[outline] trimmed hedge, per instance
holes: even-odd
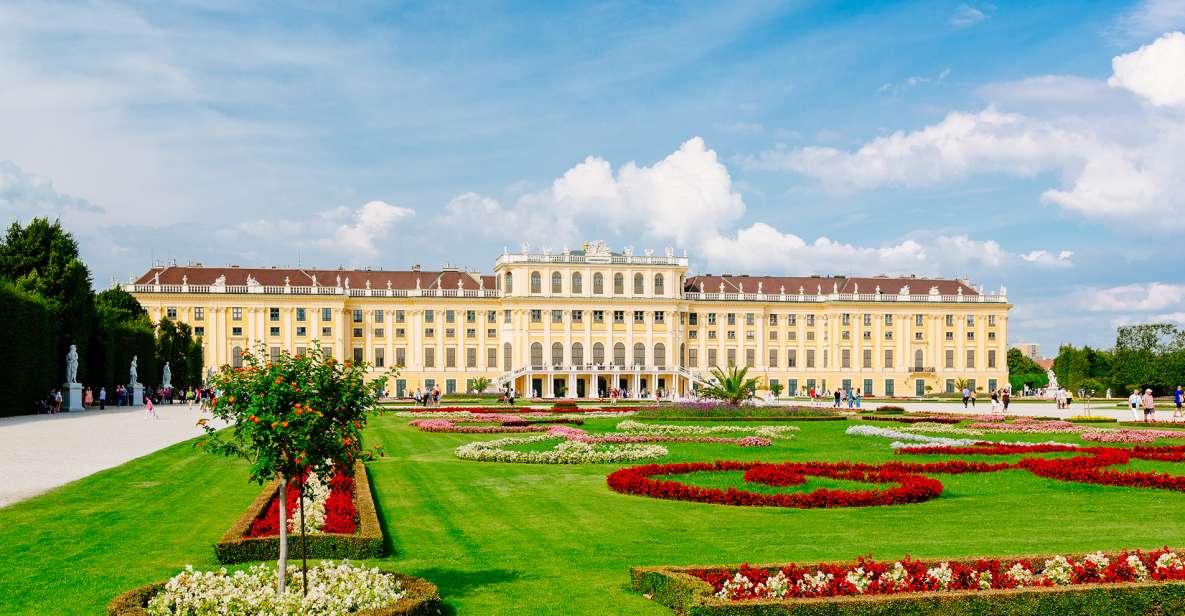
[[[1115,423],[1119,420],[1115,419],[1117,418],[1097,416],[1072,416],[1067,418],[1068,421],[1076,423]]]
[[[385,556],[385,545],[365,465],[360,461],[355,463],[354,475],[355,485],[355,504],[359,518],[358,532],[354,534],[319,533],[306,535],[307,543],[307,557],[312,558],[343,559],[365,559]],[[214,547],[217,560],[225,564],[253,561],[276,560],[279,554],[279,536],[249,538],[244,536],[255,519],[264,512],[280,488],[277,480],[261,493]],[[288,538],[290,555],[301,555],[301,541],[300,533],[289,533]]]
[[[0,322],[3,326],[5,348],[0,357],[0,374],[5,375],[5,393],[0,398],[0,417],[35,413],[35,402],[47,397],[51,387],[59,387],[66,375],[57,373],[56,346],[58,331],[49,302],[40,296],[22,291],[6,281],[0,279]]]
[[[1185,582],[1167,582],[1080,585],[1003,590],[911,593],[880,595],[734,601],[716,598],[709,583],[684,572],[705,567],[638,567],[631,570],[632,589],[685,616],[960,616],[964,615],[1021,616],[1057,615],[1062,616],[1127,616],[1137,614],[1185,614]],[[756,565],[755,568],[770,568],[778,565]]]
[[[423,579],[396,573],[386,573],[398,580],[406,593],[403,599],[392,605],[376,609],[357,612],[354,616],[438,616],[444,613],[437,586]],[[125,592],[112,600],[108,607],[108,616],[147,616],[146,607],[151,597],[163,587],[166,582],[159,582]]]
[[[901,414],[905,413],[905,409],[903,407],[888,405],[884,405],[876,408],[875,412],[879,414]]]

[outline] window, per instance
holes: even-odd
[[[914,368],[918,370],[922,369],[924,365],[924,352],[920,349],[916,349],[914,355]]]
[[[966,369],[975,369],[975,349],[967,349],[966,352]]]
[[[358,338],[362,337],[363,335],[363,329],[361,328],[353,328],[352,333],[353,337]]]
[[[691,326],[698,326],[698,313],[693,312],[688,314],[688,324]]]
[[[736,348],[727,348],[726,351],[726,359],[728,367],[736,367]]]
[[[467,310],[465,317],[466,323],[477,323],[477,312],[474,310]]]
[[[665,323],[665,312],[661,311],[655,311],[653,314],[654,323],[658,324]]]
[[[434,310],[424,310],[424,323],[434,323]]]
[[[278,327],[270,327],[269,330],[269,335],[272,336],[279,336],[280,334],[280,328]]]
[[[401,337],[399,338],[405,337],[406,333],[406,329],[404,328],[396,328],[395,333],[396,337]]]
[[[357,365],[363,363],[364,359],[364,353],[362,347],[357,347],[352,349],[352,355],[353,363]]]
[[[542,282],[541,273],[537,271],[533,271],[530,275],[530,293],[535,294],[541,293],[541,288]]]
[[[619,342],[613,346],[613,364],[617,366],[625,366],[626,356],[625,343]]]
[[[796,326],[797,320],[797,314],[787,314],[787,326]]]
[[[815,364],[816,352],[814,349],[807,349],[806,354],[806,368],[815,368]]]
[[[975,315],[971,314],[966,316],[966,323],[968,327],[974,327],[975,325]]]
[[[850,315],[849,313],[843,313],[841,316],[841,326],[850,326],[851,322]]]
[[[635,273],[633,280],[633,291],[634,295],[642,295],[645,293],[644,286],[644,276],[640,273]]]
[[[177,318],[177,311],[176,307],[166,307],[166,318],[174,320]]]
[[[850,340],[851,336],[851,332],[846,330],[845,330],[841,332],[841,336],[842,340]]]
[[[321,332],[321,336],[327,338],[333,335],[331,327],[322,327]]]
[[[513,365],[513,360],[512,345],[506,342],[503,346],[503,370],[510,370]]]
[[[333,321],[332,308],[321,308],[321,316],[320,321]]]
[[[205,330],[204,326],[194,326],[194,335],[199,338],[204,336]]]
[[[715,330],[709,330],[708,333],[708,338],[709,340],[713,340],[717,339],[717,331]]]
[[[600,324],[604,323],[604,310],[593,310],[592,313],[593,323]]]
[[[503,283],[503,293],[507,294],[511,294],[513,291],[512,273],[508,272],[504,274]]]
[[[451,327],[445,329],[445,337],[448,338],[455,338],[456,336],[456,329]]]
[[[352,321],[355,323],[359,323],[363,322],[363,310],[359,309],[354,309],[352,312]]]
[[[736,326],[736,313],[727,313],[727,319],[726,321],[728,326]]]
[[[955,353],[953,349],[946,349],[944,356],[945,356],[944,367],[947,369],[954,369],[954,353]]]
[[[987,368],[993,369],[997,367],[997,352],[993,349],[989,349],[987,353]],[[993,390],[996,388],[992,387],[993,388],[989,388]]]
[[[232,310],[232,320],[241,321],[243,313],[241,307],[232,307],[231,312]]]
[[[863,325],[866,326],[871,326],[872,324],[872,315],[867,313],[863,315]]]
[[[657,343],[654,345],[653,356],[653,365],[658,368],[662,369],[666,367],[666,358],[665,345],[662,343]]]
[[[571,313],[571,323],[583,323],[583,310],[572,310]]]
[[[787,333],[787,340],[793,341],[797,339],[797,332],[793,330],[792,330]]]
[[[645,351],[645,347],[641,342],[634,344],[633,351],[633,365],[645,365],[646,354]]]
[[[551,323],[563,323],[563,311],[561,310],[555,309],[551,311]]]
[[[806,317],[806,326],[810,327],[815,325],[815,315],[809,313]]]
[[[474,347],[467,347],[466,350],[466,368],[477,368],[477,349]]]
[[[453,347],[447,347],[445,350],[445,368],[456,368],[456,349]]]
[[[503,309],[503,321],[506,325],[512,323],[513,317],[511,309]]]
[[[753,340],[755,336],[754,331],[752,330],[746,330],[745,332],[745,336],[746,340]]]
[[[333,346],[327,345],[322,347],[323,352],[326,357],[333,357]]]
[[[996,316],[994,315],[988,315],[988,325],[991,326],[995,326],[996,324]]]
[[[735,340],[736,338],[736,334],[735,330],[729,330],[727,333],[727,339],[731,340]]]
[[[204,307],[195,307],[194,310],[194,320],[204,320]]]
[[[747,313],[745,316],[745,325],[751,327],[755,325],[755,313]]]
[[[396,362],[396,366],[406,366],[406,347],[398,347],[395,349],[396,353],[395,358]]]
[[[597,341],[593,346],[593,351],[592,360],[594,364],[601,365],[605,364],[605,356],[604,345]]]
[[[660,296],[665,294],[665,289],[664,278],[662,274],[656,274],[654,278],[654,295]]]
[[[530,351],[530,363],[532,367],[538,368],[542,368],[544,363],[543,352],[543,347],[541,343],[537,342],[531,344]]]
[[[583,345],[579,342],[573,342],[571,349],[571,360],[573,365],[579,366],[584,364]]]
[[[454,323],[456,320],[456,314],[454,310],[445,310],[445,323]]]
[[[954,315],[950,314],[946,314],[944,318],[945,325],[948,327],[952,327],[954,324]]]
[[[777,314],[772,313],[768,315],[768,325],[772,327],[776,327],[778,325],[778,321]]]
[[[869,330],[866,330],[862,331],[862,339],[865,340],[871,340],[872,338],[872,332]]]
[[[373,352],[374,356],[374,361],[375,367],[380,368],[385,367],[385,348],[380,347],[376,347]]]
[[[563,365],[564,361],[563,345],[558,342],[552,343],[551,354],[551,364],[554,366],[558,366]]]
[[[892,349],[885,349],[884,352],[884,364],[883,368],[888,369],[893,368],[893,363],[894,357]]]
[[[707,313],[707,325],[716,325],[717,321],[717,317],[716,313]]]
[[[644,311],[633,311],[633,320],[635,324],[645,324]]]
[[[496,337],[497,333],[496,329],[492,328],[488,328],[490,329],[487,329],[487,337],[491,338]]]
[[[974,340],[975,338],[975,332],[973,331],[967,331],[966,334],[966,339],[969,340]]]
[[[497,310],[488,310],[486,317],[486,322],[492,324],[497,322]]]
[[[613,322],[616,324],[624,324],[624,318],[625,310],[615,310],[613,313]]]
[[[493,369],[497,368],[497,348],[492,346],[486,348],[487,354],[486,367],[489,369]]]
[[[778,331],[773,329],[772,329],[770,330],[769,331],[769,340],[774,341],[778,340]]]
[[[688,350],[687,360],[689,368],[698,368],[698,349],[692,348]]]
[[[561,273],[557,271],[552,273],[551,278],[551,294],[558,294],[562,293],[562,277]]]
[[[476,328],[466,328],[465,333],[466,331],[466,338],[476,338],[477,336],[476,332]]]
[[[786,360],[786,368],[795,368],[797,363],[797,356],[796,349],[787,349]]]
[[[778,353],[777,349],[769,349],[768,354],[768,367],[773,368],[778,368]]]
[[[919,326],[917,327],[923,326],[924,315],[920,314],[915,314],[915,326]]]
[[[707,367],[712,368],[718,367],[718,350],[714,348],[708,350],[708,355],[707,359],[708,361]]]
[[[593,293],[599,295],[604,293],[603,275],[599,272],[593,274]]]
[[[869,369],[873,368],[873,349],[863,349],[863,362],[861,367],[865,369]]]
[[[884,317],[884,324],[887,326],[892,326],[893,324],[893,315],[891,314],[885,314]]]
[[[531,323],[542,323],[542,309],[531,309],[530,314],[530,319]]]
[[[395,323],[404,323],[406,318],[406,314],[404,310],[395,310]]]
[[[851,349],[841,349],[841,368],[851,368]]]
[[[914,336],[915,340],[919,341],[923,340],[923,332],[919,331],[917,333],[916,331]]]
[[[435,368],[435,347],[426,347],[424,350],[424,366],[427,368]]]
[[[620,295],[624,293],[624,275],[620,273],[616,273],[614,276],[614,294]]]
[[[996,332],[994,331],[989,331],[987,335],[987,339],[990,341],[993,341],[997,339]]]
[[[883,333],[885,333],[885,340],[893,340],[893,334],[892,330],[887,330]]]

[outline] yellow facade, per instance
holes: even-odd
[[[400,375],[389,384],[390,394],[408,395],[415,389],[437,386],[446,392],[470,390],[472,379],[485,376],[499,386],[547,397],[597,397],[616,387],[637,395],[686,395],[717,366],[746,365],[765,387],[777,382],[788,394],[849,388],[867,395],[911,396],[950,390],[957,379],[972,379],[981,390],[1007,386],[1007,302],[1003,292],[988,296],[959,281],[898,278],[688,276],[686,256],[614,253],[595,243],[575,252],[504,254],[496,260],[493,277],[455,271],[325,271],[187,267],[154,268],[127,287],[156,320],[170,318],[190,324],[203,338],[207,367],[236,363],[239,351],[261,342],[271,353],[298,352],[317,340],[341,360],[359,358],[375,365],[376,373],[398,365]]]

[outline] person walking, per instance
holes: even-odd
[[[834,408],[841,408],[841,395],[842,395],[840,390],[836,390],[833,395],[834,399]]]
[[[968,408],[968,404],[970,399],[970,392],[968,387],[964,387],[961,393],[962,397],[962,401],[964,408]]]
[[[159,416],[157,414],[151,397],[145,397],[145,419],[148,419],[150,417],[154,419],[159,419]]]
[[[998,413],[999,400],[1000,396],[1000,390],[993,390],[991,394],[991,409],[990,414],[994,416]]]
[[[857,388],[855,395],[855,408],[860,410],[861,406],[862,394],[861,389]]]
[[[1183,416],[1182,406],[1185,401],[1185,392],[1183,392],[1182,386],[1178,385],[1174,392],[1174,405],[1175,407],[1173,417],[1178,418]]]
[[[1003,408],[1003,415],[1007,416],[1011,396],[1010,395],[1010,391],[1006,389],[1003,392],[1001,396],[1001,401]]]
[[[1142,398],[1138,390],[1133,390],[1128,400],[1132,415],[1132,421],[1137,422],[1141,420],[1141,412],[1140,408],[1142,403]]]
[[[84,390],[83,399],[83,405],[84,409],[90,409],[93,405],[94,400],[93,397],[93,393],[90,387],[86,387]]]
[[[99,391],[99,400],[100,410],[105,410],[105,404],[107,395],[105,387],[101,387]]]
[[[976,392],[973,388],[970,392],[970,397],[971,407],[975,407],[976,406],[977,394]]]
[[[1155,420],[1155,401],[1152,393],[1152,389],[1147,388],[1142,398],[1142,403],[1145,422],[1151,422]]]

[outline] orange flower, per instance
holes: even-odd
[[[343,444],[347,446],[351,444],[352,442],[352,440],[348,438],[347,438],[343,440]]]
[[[276,428],[279,424],[279,422],[275,422],[275,420],[271,425],[272,428]]]
[[[283,378],[281,377],[277,377],[274,383],[278,385],[283,383]]]
[[[228,399],[229,403],[234,403],[236,399],[234,396],[230,396]]]
[[[199,426],[203,426],[207,425],[209,419],[203,418],[197,422]]]
[[[254,423],[258,424],[260,423],[260,419],[256,417],[253,417],[252,420]]]
[[[288,421],[285,421],[281,422],[281,427],[288,427],[289,422]]]
[[[302,412],[302,410],[298,407],[294,407],[294,412],[296,415],[300,415]]]

